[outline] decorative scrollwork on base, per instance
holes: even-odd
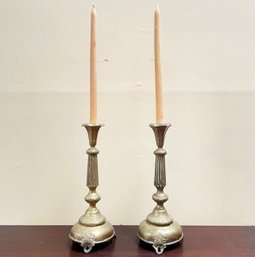
[[[162,254],[165,248],[166,248],[166,244],[167,240],[161,233],[158,233],[154,238],[154,242],[153,247],[158,255]]]
[[[95,244],[95,235],[91,232],[86,233],[83,237],[82,235],[81,240],[82,241],[81,245],[83,248],[85,253],[89,253],[92,249]]]

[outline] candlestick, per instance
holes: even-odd
[[[161,65],[160,54],[160,11],[158,5],[155,11],[154,24],[154,49],[155,69],[155,84],[156,104],[156,123],[159,124],[163,122],[163,104],[162,85]]]
[[[138,231],[138,237],[144,242],[152,245],[155,250],[157,254],[162,254],[165,248],[169,245],[175,244],[181,241],[183,237],[183,233],[181,228],[179,224],[169,215],[165,207],[164,208],[164,203],[168,200],[168,196],[164,193],[164,189],[166,185],[165,157],[167,153],[163,148],[164,144],[165,135],[168,129],[172,125],[165,123],[160,124],[150,124],[150,127],[153,129],[158,149],[155,150],[154,153],[156,157],[155,162],[155,169],[154,184],[157,190],[157,191],[152,197],[157,205],[153,210],[147,217],[139,226]]]
[[[96,147],[98,132],[102,125],[103,124],[84,124],[83,126],[85,127],[88,133],[90,147],[87,151],[88,156],[87,173],[87,185],[89,189],[89,193],[86,195],[85,200],[90,204],[84,215],[82,215],[77,223],[72,227],[69,237],[75,242],[79,243],[83,248],[85,253],[89,253],[96,244],[107,242],[113,238],[115,234],[113,227],[100,212],[96,205],[100,199],[100,195],[95,191],[99,183],[98,180],[98,164],[97,155],[99,151]]]
[[[96,67],[96,19],[97,15],[95,7],[93,3],[91,14],[91,27],[90,46],[90,123],[92,124],[96,124],[97,116],[97,86]]]

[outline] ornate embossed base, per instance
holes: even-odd
[[[100,195],[95,191],[99,183],[98,180],[98,166],[97,155],[100,151],[95,147],[96,145],[98,132],[102,125],[103,124],[84,124],[83,126],[85,127],[88,133],[90,147],[87,151],[88,156],[87,173],[87,187],[89,188],[89,192],[84,199],[90,204],[84,215],[82,215],[77,223],[73,226],[69,235],[70,239],[76,242],[80,243],[83,248],[85,253],[89,253],[96,244],[107,242],[113,238],[115,234],[113,227],[100,212],[96,205],[100,199]]]
[[[175,221],[172,218],[168,213],[163,204],[168,200],[168,196],[164,192],[163,190],[166,184],[165,160],[165,156],[167,152],[163,149],[164,141],[166,132],[171,125],[169,124],[150,124],[150,125],[154,132],[158,149],[153,152],[156,156],[155,165],[155,169],[154,184],[157,189],[157,191],[152,197],[157,204],[153,210],[147,217],[139,226],[137,235],[140,239],[146,243],[151,244],[155,250],[156,254],[162,254],[166,246],[175,244],[179,242],[183,239],[183,234],[181,226]]]

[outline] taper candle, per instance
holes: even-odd
[[[156,123],[158,124],[163,122],[163,103],[162,84],[161,66],[160,53],[160,11],[158,5],[155,11],[154,24],[154,53],[155,73],[155,85],[156,105]]]
[[[96,67],[96,15],[97,17],[96,10],[94,4],[92,5],[91,18],[91,26],[90,45],[90,123],[92,124],[96,124],[97,120],[97,86]]]

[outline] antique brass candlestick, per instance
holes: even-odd
[[[153,211],[147,217],[139,226],[138,231],[138,237],[143,241],[147,243],[152,245],[155,250],[157,254],[162,254],[167,245],[171,245],[177,243],[182,240],[183,236],[182,230],[180,226],[168,213],[163,204],[168,200],[168,196],[164,192],[163,190],[166,185],[165,160],[165,156],[167,153],[163,148],[165,135],[167,130],[172,125],[168,124],[150,124],[150,126],[154,132],[158,149],[153,152],[156,156],[155,165],[155,171],[154,184],[157,190],[157,191],[152,197],[157,204]]]
[[[97,155],[100,151],[94,146],[96,146],[98,131],[104,125],[100,124],[91,125],[93,124],[84,124],[83,126],[85,127],[88,133],[90,147],[87,151],[88,156],[87,173],[87,187],[89,188],[89,192],[84,199],[90,204],[84,215],[82,215],[77,223],[72,227],[69,237],[75,242],[80,243],[83,248],[85,253],[89,253],[92,249],[95,244],[103,243],[113,238],[115,234],[113,227],[100,212],[96,206],[97,203],[100,199],[100,195],[96,191],[97,186],[99,185],[98,178],[98,166]]]

